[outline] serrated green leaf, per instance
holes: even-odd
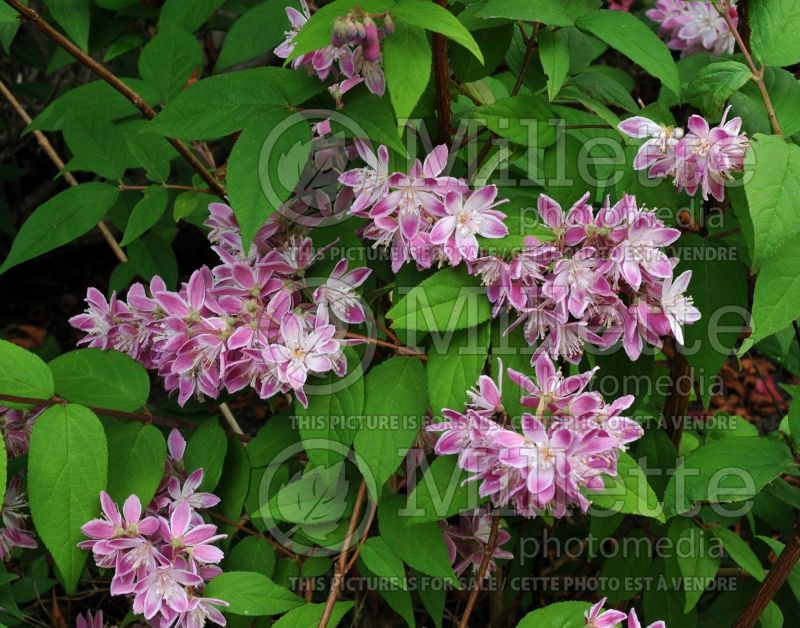
[[[468,50],[482,63],[484,59],[481,50],[472,35],[458,20],[455,16],[446,9],[432,2],[425,2],[421,0],[401,0],[391,8],[391,13],[397,20],[441,34],[461,45]]]
[[[188,438],[184,456],[184,466],[188,474],[201,467],[204,471],[204,478],[199,491],[213,491],[219,482],[221,476],[228,445],[226,434],[216,418],[210,418],[205,420],[195,432]]]
[[[514,96],[497,101],[493,104],[479,107],[469,113],[469,117],[478,121],[499,136],[507,139],[514,144],[531,148],[545,148],[555,143],[556,139],[555,128],[549,124],[549,120],[555,116],[546,101],[541,97],[534,95],[524,95]]]
[[[115,202],[118,192],[116,188],[102,183],[90,182],[71,187],[61,192],[38,207],[23,225],[12,244],[11,250],[0,268],[0,274],[21,263],[38,256],[73,240],[86,233],[102,219]]]
[[[531,612],[524,616],[516,628],[538,628],[544,626],[548,628],[579,628],[585,625],[584,614],[592,606],[587,602],[575,601],[553,603]]]
[[[680,95],[681,89],[677,67],[667,47],[641,19],[627,12],[600,9],[583,14],[577,18],[576,23],[579,28],[590,33],[617,50],[651,74],[659,79],[676,95]]]
[[[50,407],[38,417],[30,439],[28,487],[31,514],[38,534],[51,554],[69,592],[74,592],[88,554],[76,545],[85,538],[80,527],[99,514],[99,493],[106,488],[108,455],[104,430],[98,418],[87,408],[73,404]]]
[[[544,71],[548,78],[547,82],[548,100],[553,101],[564,83],[569,70],[570,60],[568,43],[564,37],[559,35],[559,31],[545,30],[539,34],[538,41],[539,55]]]
[[[52,373],[45,362],[35,354],[28,351],[13,343],[0,339],[0,394],[46,400],[51,398],[54,394],[54,382]],[[1,401],[2,406],[14,408],[25,408],[30,406],[7,401]]]
[[[251,616],[269,616],[281,614],[304,604],[304,600],[287,589],[276,584],[270,579],[260,573],[252,572],[233,571],[223,573],[210,581],[205,588],[204,596],[221,599],[229,603],[227,607],[221,609],[224,613],[229,614]]]
[[[424,414],[428,406],[425,369],[420,360],[395,356],[371,369],[367,374],[365,380],[364,424],[354,438],[357,465],[368,483],[373,499],[377,500],[384,483],[396,470],[406,455],[421,427]]]
[[[483,324],[477,327],[456,332],[441,353],[435,345],[429,353],[427,368],[427,377],[430,402],[434,415],[438,415],[444,407],[461,411],[468,400],[466,391],[476,384],[486,362],[488,354],[490,334],[489,324]]]
[[[121,505],[131,494],[137,495],[143,507],[149,504],[156,492],[164,474],[164,465],[167,451],[164,437],[156,427],[132,422],[123,422],[110,425],[106,428],[106,434],[109,454],[107,491],[114,501]]]
[[[383,66],[390,97],[397,119],[409,118],[417,103],[427,87],[431,75],[432,59],[431,47],[424,29],[418,26],[409,25],[403,22],[397,22],[394,34],[383,41]]]
[[[146,404],[150,390],[150,379],[146,370],[142,365],[126,354],[113,350],[103,350],[96,348],[84,348],[62,354],[49,363],[55,383],[55,394],[71,402],[129,412],[140,409]]]
[[[703,67],[689,84],[686,91],[686,98],[692,103],[701,108],[702,111],[711,116],[716,115],[729,98],[748,82],[752,75],[748,67],[742,63],[731,61],[721,61]]]
[[[87,52],[90,26],[90,0],[43,0],[56,23],[62,27],[72,41],[83,51]]]
[[[752,0],[749,5],[748,20],[751,29],[750,42],[754,55],[765,65],[778,66],[787,66],[800,62],[800,0]]]
[[[169,196],[165,187],[154,185],[148,187],[143,193],[142,197],[134,207],[129,218],[120,246],[126,246],[139,237],[157,223],[166,210]]]
[[[165,103],[179,93],[197,67],[202,65],[203,59],[202,51],[196,38],[186,30],[178,26],[170,25],[161,28],[154,38],[147,43],[142,50],[138,63],[139,72],[143,80],[147,81],[159,94],[161,102]]]

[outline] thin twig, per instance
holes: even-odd
[[[244,432],[240,426],[233,413],[227,403],[224,402],[219,404],[219,410],[224,419],[231,429],[232,432],[240,436],[244,434]]]
[[[716,1],[712,3],[727,25],[743,55],[761,94],[772,130],[775,135],[781,136],[782,132],[777,117],[774,107],[764,81],[764,67],[758,67],[751,55],[749,50],[731,17],[729,13],[730,4],[730,0],[724,0],[718,4]]]
[[[361,549],[367,538],[372,524],[377,511],[377,502],[373,502],[371,506],[370,510],[364,530],[357,546],[355,549],[351,558],[347,564],[345,569],[345,573],[349,572],[353,567],[361,552]]]
[[[428,357],[425,353],[418,352],[408,347],[392,343],[353,332],[345,332],[345,337],[348,338],[360,340],[368,343],[393,349],[399,353],[427,361]]]
[[[232,519],[212,510],[208,510],[207,512],[211,518],[219,521],[234,528],[242,533],[262,539],[269,544],[280,553],[287,557],[299,562],[299,556],[295,554],[288,549],[269,537],[256,530],[251,529]]]
[[[32,131],[39,145],[59,171],[64,170],[65,164],[45,135],[39,129]],[[122,263],[127,262],[128,258],[103,220],[100,220],[97,225],[98,229],[118,260]],[[33,120],[22,105],[4,83],[0,79],[0,91],[25,124],[29,125]],[[77,186],[78,182],[70,172],[64,172],[64,178],[70,186]]]
[[[785,582],[800,558],[800,515],[794,529],[792,537],[786,545],[773,566],[742,613],[733,628],[750,628],[755,625],[764,610]]]
[[[536,48],[538,31],[539,31],[540,23],[536,21],[532,36],[526,39],[525,40],[525,56],[521,68],[514,86],[511,91],[511,96],[516,96],[521,88],[528,69],[532,60],[533,54]]]
[[[451,117],[449,83],[449,76],[448,51],[447,40],[444,35],[433,33],[432,37],[433,51],[433,67],[436,89],[438,129],[438,136],[439,142],[450,143],[451,135]],[[447,10],[447,0],[436,0],[437,4]]]
[[[166,427],[181,428],[193,430],[198,429],[198,424],[186,420],[160,416],[147,413],[136,413],[92,406],[85,406],[96,414],[138,421],[143,423],[160,425]],[[0,394],[0,401],[4,401],[35,406],[54,406],[69,403],[68,401],[57,397],[46,399],[40,399],[14,395]],[[234,434],[241,440],[245,442],[250,440],[249,436],[242,434]]]
[[[355,534],[355,530],[367,495],[367,489],[366,482],[362,480],[353,509],[348,528],[339,556],[337,564],[334,570],[334,576],[324,610],[317,628],[326,628],[327,625],[332,615],[342,584],[347,572],[347,555]]]
[[[493,519],[489,537],[484,549],[483,556],[475,580],[475,584],[471,592],[465,609],[459,624],[459,628],[467,628],[470,617],[474,609],[481,587],[484,578],[497,544],[500,516],[496,514]]]
[[[29,22],[53,41],[106,82],[126,98],[148,119],[156,118],[156,112],[140,94],[126,84],[102,64],[93,59],[41,17],[38,12],[26,6],[19,0],[3,0],[10,6],[19,13],[21,17]],[[191,150],[179,140],[172,138],[166,138],[170,143],[217,195],[224,198],[226,194],[225,188],[215,176],[208,170]]]

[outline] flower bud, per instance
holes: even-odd
[[[377,61],[380,57],[380,40],[379,40],[377,28],[374,22],[369,17],[364,21],[366,34],[363,46],[363,56],[366,61],[371,62]]]
[[[394,34],[395,30],[395,25],[391,15],[387,13],[384,17],[383,22],[383,29],[384,33],[388,36]]]

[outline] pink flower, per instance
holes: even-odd
[[[76,628],[104,628],[105,626],[102,609],[93,614],[91,610],[87,610],[84,617],[84,614],[79,614],[76,619]]]
[[[333,314],[341,321],[352,324],[359,324],[365,321],[364,309],[355,289],[363,284],[371,273],[371,269],[364,267],[347,272],[348,264],[347,259],[341,259],[335,266],[330,276],[325,283],[314,291],[313,296],[315,302],[326,305]]]
[[[226,538],[226,534],[216,534],[216,526],[208,524],[195,525],[192,521],[193,517],[192,507],[185,501],[181,501],[172,511],[168,520],[162,517],[160,523],[160,531],[163,538],[170,548],[173,557],[179,554],[185,555],[191,571],[196,572],[198,563],[204,564],[220,562],[224,556],[223,551],[210,543]]]
[[[456,574],[460,576],[471,567],[471,572],[477,575],[489,540],[493,515],[487,511],[478,509],[469,514],[460,515],[458,526],[450,525],[443,521],[438,522],[448,551],[448,556]],[[511,539],[511,534],[505,530],[498,529],[495,548],[492,554],[484,577],[488,577],[490,573],[496,570],[496,559],[506,560],[513,558],[513,554],[501,548]]]
[[[603,598],[591,607],[585,614],[585,626],[588,628],[611,628],[617,624],[627,619],[627,615],[621,611],[611,610],[602,610],[607,598]]]
[[[13,458],[21,456],[28,452],[30,437],[37,418],[44,411],[45,406],[26,409],[0,408],[0,427],[8,457]]]
[[[634,608],[631,609],[628,615],[628,619],[627,628],[641,628],[641,624]],[[659,620],[648,625],[647,628],[666,628],[666,624],[663,620]]]
[[[463,259],[470,261],[476,261],[479,247],[476,235],[491,238],[501,238],[508,235],[508,228],[502,223],[506,215],[492,208],[508,200],[495,201],[498,189],[492,184],[474,192],[465,200],[459,192],[450,192],[446,195],[444,207],[447,215],[439,219],[434,225],[430,235],[431,244],[444,246],[451,264],[456,265]]]
[[[0,560],[7,561],[14,548],[34,549],[38,546],[34,536],[27,528],[28,515],[22,511],[27,506],[22,489],[22,481],[19,475],[14,475],[10,480],[4,497],[2,509],[2,518],[3,526],[0,530]]]
[[[684,341],[682,325],[687,323],[691,324],[700,319],[700,312],[693,304],[692,298],[684,294],[687,289],[692,273],[691,271],[685,271],[673,282],[672,277],[666,278],[662,285],[660,304],[672,332],[677,341],[682,345]]]
[[[682,55],[705,51],[718,55],[733,53],[735,40],[725,21],[718,13],[713,3],[705,0],[657,0],[654,7],[645,12],[646,16],[661,25],[661,34],[667,38],[667,45],[672,49],[682,51]],[[738,22],[738,14],[734,4],[730,3],[729,15],[735,27]]]
[[[379,146],[377,153],[373,153],[366,141],[357,138],[354,142],[359,155],[367,166],[343,172],[339,177],[339,182],[348,187],[352,188],[356,197],[350,209],[352,213],[357,213],[375,205],[385,194],[388,188],[389,173],[388,168],[389,156],[387,147],[383,145]]]
[[[138,583],[134,589],[133,612],[141,615],[150,620],[160,613],[170,616],[171,612],[184,613],[188,611],[190,607],[189,598],[186,587],[196,587],[202,585],[204,581],[201,577],[186,570],[174,567],[170,565],[157,568]]]
[[[620,131],[633,138],[638,139],[647,138],[645,142],[641,145],[634,160],[633,164],[634,170],[642,170],[658,164],[671,164],[674,160],[674,147],[684,134],[683,129],[670,127],[652,121],[641,116],[637,116],[627,119],[620,123],[618,127]]]
[[[178,477],[169,477],[167,484],[167,492],[175,507],[181,503],[185,502],[194,509],[205,509],[213,507],[219,503],[220,498],[210,493],[196,491],[202,483],[204,475],[203,469],[195,469],[186,479],[182,486]]]

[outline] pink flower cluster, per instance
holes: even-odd
[[[449,409],[442,410],[445,421],[427,426],[427,430],[442,432],[435,446],[438,455],[457,455],[459,467],[471,475],[464,481],[480,481],[479,495],[490,496],[495,507],[511,506],[520,516],[531,517],[547,512],[562,518],[573,505],[585,512],[591,504],[584,494],[583,489],[602,490],[604,486],[602,475],[616,476],[617,452],[644,434],[641,425],[620,414],[634,402],[629,394],[607,405],[599,393],[585,390],[595,370],[563,378],[548,356],[542,352],[535,360],[535,379],[508,368],[508,377],[524,391],[520,402],[526,407],[535,408],[535,414],[525,413],[520,418],[522,433],[511,427],[502,404],[502,388],[487,376],[481,376],[477,388],[469,393],[470,401],[464,413]],[[502,364],[498,380],[502,383]]]
[[[394,32],[393,22],[388,14],[382,15],[382,27],[378,27],[371,16],[355,9],[346,16],[338,18],[334,25],[331,45],[296,57],[291,63],[292,68],[304,67],[310,74],[315,74],[324,82],[332,73],[339,81],[328,88],[340,106],[342,95],[363,81],[371,93],[381,96],[385,93],[386,84],[381,62],[380,40]],[[277,56],[284,59],[290,57],[296,46],[295,37],[312,15],[306,0],[300,0],[302,12],[292,7],[286,7],[286,12],[292,28],[285,33],[286,39],[274,51]]]
[[[13,458],[24,455],[28,452],[30,438],[35,421],[45,408],[44,405],[25,409],[6,408],[0,407],[0,428],[8,457]]]
[[[348,341],[340,337],[331,317],[352,325],[364,322],[365,313],[355,289],[366,280],[371,270],[364,268],[349,270],[347,260],[341,260],[330,275],[313,293],[305,273],[324,251],[314,251],[310,237],[289,236],[276,220],[268,221],[258,233],[250,250],[244,253],[238,226],[229,206],[218,203],[210,204],[209,237],[222,263],[212,269],[202,267],[177,292],[169,291],[159,277],[153,278],[148,291],[140,282],[131,286],[126,303],[113,293],[109,301],[95,288],[88,289],[87,312],[69,319],[71,324],[86,334],[80,344],[126,352],[162,377],[168,391],[177,391],[181,406],[192,396],[216,398],[223,389],[232,393],[251,385],[262,398],[293,391],[302,404],[308,403],[303,387],[309,375],[332,371],[343,376],[347,365],[342,349]]]
[[[534,237],[526,238],[524,247],[509,260],[489,255],[471,262],[471,271],[482,278],[496,315],[503,307],[515,310],[520,314],[511,327],[521,326],[527,342],[552,356],[576,363],[581,359],[586,342],[604,351],[621,339],[624,349],[632,360],[639,358],[645,342],[660,348],[663,336],[671,335],[683,343],[682,325],[699,320],[699,312],[684,293],[692,276],[689,270],[674,280],[672,272],[678,260],[668,257],[664,249],[678,239],[680,232],[664,225],[654,213],[637,205],[635,197],[626,195],[612,207],[609,201],[597,212],[587,203],[588,193],[565,212],[556,201],[544,195],[539,196],[538,211],[543,222],[553,233],[553,242],[542,242]]]
[[[461,514],[458,525],[451,525],[444,521],[439,522],[449,559],[457,576],[461,576],[470,566],[473,574],[477,574],[480,568],[491,531],[492,514],[485,509],[477,509],[469,514]],[[514,554],[501,548],[511,539],[511,534],[505,530],[499,529],[497,535],[496,544],[485,573],[485,578],[496,569],[495,559],[512,559]]]
[[[382,144],[374,154],[365,141],[356,139],[356,150],[366,166],[345,171],[338,179],[347,188],[352,189],[355,199],[349,210],[352,214],[371,220],[363,232],[363,237],[374,242],[374,246],[389,246],[393,273],[397,272],[404,263],[414,260],[419,268],[429,268],[435,263],[448,262],[452,265],[477,259],[479,252],[477,236],[500,239],[509,233],[503,222],[505,215],[494,208],[507,200],[496,201],[497,189],[492,185],[471,191],[464,180],[443,175],[448,161],[447,145],[439,145],[422,161],[416,160],[408,173],[400,172],[389,173],[389,150]]]
[[[611,609],[607,610],[603,609],[607,598],[603,598],[591,607],[585,614],[585,628],[612,628],[622,622],[627,620],[627,628],[641,628],[641,624],[639,620],[635,609],[632,607],[630,611],[627,615],[623,612]],[[659,620],[648,625],[647,628],[666,628],[665,621]]]
[[[657,0],[654,7],[645,12],[646,16],[660,25],[661,35],[667,38],[667,45],[674,50],[682,51],[682,55],[700,52],[710,52],[718,56],[733,53],[735,40],[725,21],[714,6],[714,2],[703,0]],[[735,6],[731,1],[729,12],[730,18],[735,26],[738,22],[738,14]]]
[[[227,535],[217,533],[217,527],[204,522],[200,512],[219,503],[219,498],[212,494],[198,491],[204,476],[203,469],[198,469],[186,476],[183,463],[186,442],[177,430],[172,430],[168,440],[169,454],[164,477],[155,497],[143,514],[139,497],[132,495],[126,499],[121,511],[106,492],[100,494],[103,517],[87,522],[81,529],[90,540],[78,544],[83,549],[91,550],[98,567],[114,570],[110,590],[111,595],[125,595],[133,598],[133,612],[142,615],[152,626],[188,628],[202,628],[207,620],[224,627],[226,620],[217,607],[228,605],[223,600],[202,597],[202,591],[207,581],[222,572],[217,565],[224,556],[222,550],[212,544]]]
[[[726,121],[730,106],[723,113],[722,119],[717,126],[712,128],[704,118],[698,115],[691,115],[688,121],[688,134],[681,128],[668,127],[638,115],[623,121],[619,126],[620,131],[633,138],[646,140],[639,149],[633,163],[634,170],[649,169],[648,174],[651,178],[673,177],[675,185],[693,196],[699,187],[705,201],[710,194],[720,202],[724,199],[725,182],[733,179],[731,173],[743,171],[745,153],[749,145],[746,135],[741,132],[742,119],[738,117]]]
[[[0,560],[4,561],[8,560],[14,548],[33,549],[37,547],[37,543],[32,533],[28,528],[28,522],[29,516],[23,511],[27,506],[22,488],[22,480],[19,475],[15,475],[9,481],[3,501],[2,512],[2,518],[3,526],[0,530]]]

